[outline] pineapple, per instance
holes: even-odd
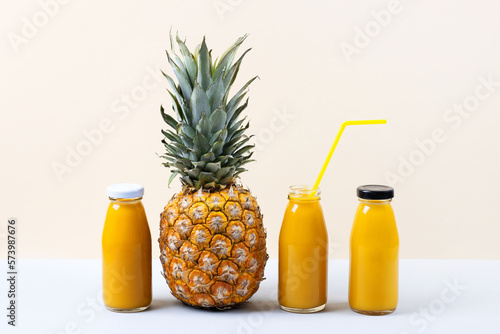
[[[171,55],[167,50],[167,57],[178,83],[164,72],[169,85],[168,92],[171,98],[175,118],[167,114],[163,107],[159,107],[164,120],[172,129],[162,130],[166,152],[162,157],[167,160],[163,165],[172,171],[169,183],[178,175],[182,184],[182,191],[172,197],[161,215],[159,239],[163,274],[174,296],[185,303],[196,307],[226,309],[248,300],[258,289],[260,283],[264,278],[264,270],[268,257],[266,250],[266,235],[262,221],[262,214],[254,196],[237,182],[240,174],[247,170],[242,166],[251,161],[253,145],[247,145],[250,137],[244,134],[250,125],[240,116],[248,104],[248,98],[242,104],[247,88],[256,77],[252,78],[234,95],[230,97],[230,89],[237,75],[243,58],[249,49],[233,64],[236,52],[245,39],[246,35],[237,40],[218,60],[213,61],[204,39],[192,54],[178,35],[174,41],[170,35]],[[176,53],[176,45],[180,51],[180,58]]]

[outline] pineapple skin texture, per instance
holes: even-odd
[[[174,195],[162,212],[160,224],[160,258],[163,268],[163,274],[174,296],[183,302],[194,307],[213,309],[227,309],[245,302],[258,290],[260,282],[264,279],[264,270],[268,257],[266,249],[266,233],[263,225],[261,212],[256,200],[248,190],[238,186],[232,186],[223,190],[195,191],[184,189],[181,193]]]

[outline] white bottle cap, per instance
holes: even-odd
[[[109,198],[131,199],[136,198],[143,197],[144,193],[144,187],[138,184],[124,183],[121,184],[114,184],[107,187],[107,194]]]

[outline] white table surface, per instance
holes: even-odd
[[[2,315],[1,332],[31,334],[90,333],[94,334],[105,333],[198,333],[239,333],[243,334],[258,333],[373,333],[396,334],[431,333],[500,333],[500,260],[402,260],[400,266],[400,300],[397,310],[391,315],[376,317],[359,315],[350,310],[347,303],[348,261],[344,260],[331,260],[329,266],[329,299],[325,310],[315,314],[305,315],[288,313],[280,310],[275,295],[277,284],[277,260],[269,260],[266,269],[266,279],[251,300],[239,308],[227,311],[208,311],[195,309],[184,305],[174,298],[160,273],[160,261],[153,262],[153,303],[148,311],[130,314],[119,314],[107,311],[98,301],[101,291],[101,262],[97,260],[20,260],[18,265],[19,279],[18,318],[16,328],[7,325],[6,316]],[[6,305],[7,280],[2,280],[1,286],[2,304]],[[455,291],[448,286],[459,284]]]

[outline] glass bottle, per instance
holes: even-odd
[[[137,312],[147,309],[150,305],[152,300],[151,253],[151,235],[142,201],[144,190],[142,186],[135,184],[117,184],[107,187],[107,194],[110,200],[105,221],[102,237],[102,261],[103,297],[104,303],[109,310],[119,312]]]
[[[311,186],[292,186],[288,195],[288,201],[279,237],[279,279],[278,296],[280,307],[286,311],[298,313],[311,313],[321,311],[325,307],[327,300],[328,242],[328,236],[322,209],[320,203],[320,190],[313,191]]]
[[[395,189],[387,186],[377,185],[365,185],[357,188],[357,194],[359,202],[352,229],[350,243],[350,268],[349,291],[349,305],[353,311],[367,315],[382,315],[391,313],[396,309],[398,301],[398,270],[399,238],[394,214],[391,204]]]

